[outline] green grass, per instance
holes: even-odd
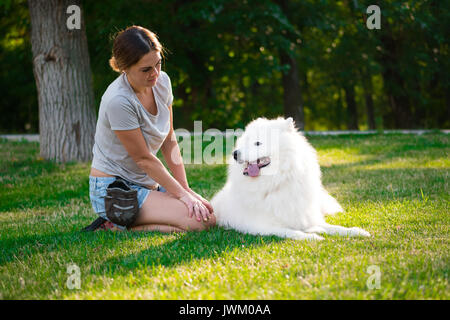
[[[113,232],[81,233],[80,229],[96,218],[90,206],[88,191],[89,164],[58,164],[39,160],[39,147],[36,143],[0,141],[0,298],[7,299],[450,299],[448,277],[449,269],[449,136],[435,133],[422,135],[388,135],[321,137],[311,137],[310,141],[318,151],[325,185],[347,211],[334,217],[327,217],[328,222],[345,226],[360,226],[374,235],[368,239],[327,236],[320,242],[307,242],[246,235],[216,227],[210,231],[180,234]],[[191,187],[209,199],[223,186],[226,178],[226,165],[187,165],[187,174]],[[81,289],[68,289],[66,283],[69,276],[66,268],[72,263],[78,265],[81,272]],[[381,272],[380,289],[368,289],[367,282],[371,275],[367,269],[374,264]]]

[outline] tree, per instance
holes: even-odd
[[[75,5],[81,9],[80,1],[72,0],[28,0],[31,23],[31,40],[33,56],[33,70],[38,92],[39,114],[40,149],[41,157],[61,162],[74,161],[90,161],[96,122],[90,65],[84,21],[79,10],[81,23],[79,29],[68,30],[67,19],[71,16],[67,12],[67,8],[71,5]]]
[[[91,62],[96,109],[107,86],[119,75],[108,66],[114,32],[133,24],[145,26],[158,34],[162,43],[169,50],[162,68],[170,75],[174,92],[174,126],[192,129],[193,121],[202,119],[204,128],[213,127],[221,129],[242,127],[257,116],[272,118],[283,114],[294,117],[294,112],[304,110],[305,130],[336,130],[358,125],[360,129],[376,128],[445,128],[450,126],[449,36],[450,24],[450,2],[435,0],[388,0],[381,2],[381,29],[368,29],[366,8],[374,2],[367,0],[318,1],[314,0],[171,0],[159,1],[137,0],[131,2],[112,0],[108,2],[81,0]],[[0,29],[4,32],[0,42],[0,85],[4,92],[0,99],[0,132],[5,133],[36,132],[38,127],[38,102],[46,97],[40,92],[57,84],[38,70],[34,82],[32,68],[29,13],[26,0],[0,0]],[[67,4],[61,6],[59,23],[52,17],[54,25],[65,26]],[[75,41],[74,35],[85,31],[60,28],[59,32],[72,36],[60,38]],[[61,129],[47,144],[57,146],[54,139],[67,136]],[[37,35],[48,40],[51,28],[43,28]],[[51,92],[63,92],[70,97],[79,97],[61,86]],[[61,63],[49,60],[41,68],[54,68]],[[41,53],[44,57],[51,51],[46,43]],[[54,41],[62,52],[65,47],[59,39]],[[81,112],[81,107],[75,107],[67,115]],[[46,4],[55,11],[57,1]],[[48,118],[55,111],[41,111]],[[44,139],[46,129],[41,122],[41,133]],[[53,82],[52,86],[42,84],[43,80]],[[37,39],[35,45],[43,46],[44,42]],[[70,121],[64,130],[69,131],[72,125]],[[90,75],[88,68],[81,75]],[[35,82],[40,84],[39,90],[35,89]],[[71,52],[63,55],[71,57]],[[83,134],[89,130],[81,129]]]
[[[284,113],[285,117],[292,117],[298,129],[303,130],[305,126],[303,104],[297,65],[296,59],[292,56],[284,51],[280,51],[280,60],[283,65],[289,65],[289,69],[287,72],[283,72],[282,79],[283,89],[284,109]]]
[[[5,133],[16,133],[21,132],[36,133],[38,129],[37,99],[35,83],[32,70],[32,61],[31,44],[29,38],[29,15],[26,1],[22,0],[16,0],[10,3],[3,2],[3,8],[0,0],[0,30],[2,30],[2,40],[0,46],[0,63],[3,67],[0,70],[0,86],[2,89],[2,94],[0,100],[0,132]]]
[[[300,85],[298,65],[296,58],[293,54],[282,48],[280,50],[280,60],[281,64],[290,66],[288,72],[283,72],[282,77],[284,107],[285,117],[292,117],[299,129],[304,130],[305,125],[302,92]],[[286,0],[278,0],[277,2],[285,16],[289,17],[291,11]]]

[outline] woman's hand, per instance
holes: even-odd
[[[212,205],[205,199],[201,196],[191,189],[189,187],[188,192],[189,192],[195,197],[202,202],[205,207],[209,210],[209,214],[213,214],[214,212]]]
[[[187,206],[190,219],[195,214],[197,221],[208,221],[210,213],[201,200],[200,200],[192,194],[190,192],[186,191],[179,199],[180,200]]]

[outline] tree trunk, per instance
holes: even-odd
[[[372,78],[370,73],[368,70],[366,73],[360,72],[361,76],[361,80],[363,87],[366,107],[367,117],[368,126],[370,130],[375,130],[376,128],[374,112],[374,105],[372,96],[373,92]]]
[[[279,53],[281,65],[290,65],[289,71],[286,73],[282,73],[283,94],[284,108],[284,113],[286,117],[292,117],[298,129],[304,130],[305,125],[304,118],[303,101],[301,88],[299,78],[298,68],[296,60],[290,53],[285,51],[282,49]],[[288,19],[292,10],[287,0],[277,0],[276,2]]]
[[[388,27],[386,27],[380,38],[383,45],[383,51],[380,56],[379,61],[383,68],[382,74],[385,91],[390,102],[394,117],[394,124],[397,129],[408,129],[414,127],[413,118],[409,96],[406,88],[405,79],[398,69],[400,60],[399,47],[398,41],[394,39]]]
[[[290,67],[289,72],[282,74],[282,80],[284,91],[283,90],[284,109],[284,113],[286,117],[292,117],[298,129],[303,130],[305,125],[304,120],[303,104],[300,86],[297,63],[294,57],[288,54],[281,50],[280,55],[281,64],[286,65],[287,63]]]
[[[376,128],[374,113],[374,105],[372,97],[372,92],[370,91],[365,91],[365,97],[367,116],[368,126],[370,130],[375,130]]]
[[[336,101],[336,118],[334,122],[334,124],[336,124],[338,130],[341,130],[343,126],[342,124],[343,122],[343,105],[344,105],[342,96],[341,91],[343,91],[339,88],[337,92],[338,96],[338,98]]]
[[[448,127],[450,124],[450,90],[445,90],[445,96],[446,114],[447,114],[445,118],[444,116],[443,119],[438,119],[438,123],[439,127]]]
[[[74,161],[87,161],[91,160],[96,121],[91,72],[83,17],[81,15],[81,29],[68,30],[67,19],[72,15],[67,13],[67,8],[74,4],[81,8],[80,0],[28,0],[31,22],[31,40],[33,56],[33,70],[36,82],[38,94],[39,112],[40,149],[41,157],[61,162]]]
[[[344,88],[346,99],[347,106],[348,120],[348,125],[347,125],[349,130],[358,130],[358,117],[356,104],[354,86],[352,85],[345,85]]]

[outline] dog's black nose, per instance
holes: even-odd
[[[238,160],[238,155],[239,151],[237,150],[236,149],[233,153],[233,158],[236,160]]]

